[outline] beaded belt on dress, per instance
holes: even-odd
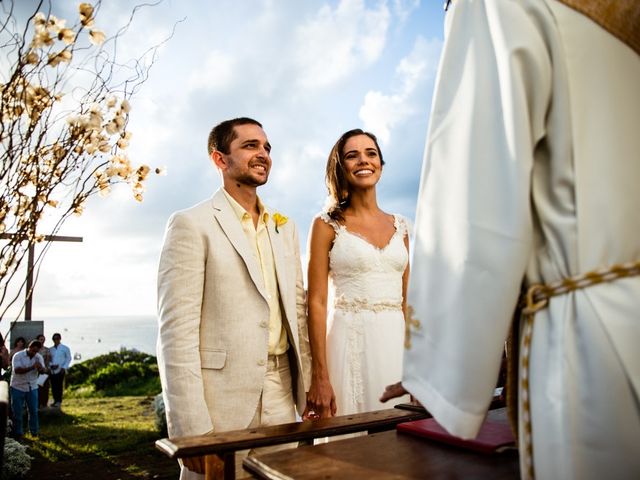
[[[402,301],[385,300],[383,301],[371,301],[359,298],[347,299],[343,297],[339,297],[334,303],[334,307],[346,311],[354,312],[367,311],[379,312],[384,311],[402,311]]]
[[[524,307],[522,311],[524,323],[522,337],[522,351],[520,355],[521,367],[520,389],[523,415],[524,437],[523,461],[526,467],[526,478],[534,479],[532,432],[530,406],[529,359],[534,317],[537,312],[547,307],[550,298],[599,284],[613,281],[617,279],[640,275],[640,260],[623,264],[619,264],[603,269],[594,271],[571,278],[566,278],[550,284],[537,284],[529,287],[522,301]]]

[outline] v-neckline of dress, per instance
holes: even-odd
[[[399,231],[399,224],[397,216],[394,214],[392,214],[394,221],[394,232],[384,246],[380,247],[374,244],[368,239],[363,235],[356,232],[351,231],[343,224],[338,224],[341,229],[348,234],[354,237],[359,239],[377,251],[382,252],[388,248],[395,238]]]

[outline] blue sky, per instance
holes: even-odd
[[[220,184],[219,176],[207,157],[206,138],[212,126],[225,119],[246,115],[261,121],[272,145],[273,164],[270,181],[258,191],[265,202],[292,218],[299,226],[304,255],[309,224],[325,202],[324,169],[328,151],[342,132],[360,126],[378,135],[387,165],[377,191],[381,208],[413,218],[436,68],[442,44],[444,13],[441,0],[334,0],[330,1],[268,0],[166,0],[157,6],[140,10],[118,53],[127,59],[167,37],[178,20],[174,37],[160,49],[149,79],[131,101],[130,130],[134,133],[128,153],[134,162],[167,167],[167,176],[150,178],[143,204],[135,202],[126,186],[120,186],[107,198],[92,198],[83,216],[69,220],[60,234],[84,236],[83,244],[54,244],[44,261],[34,299],[34,318],[93,315],[139,315],[155,313],[156,267],[166,222],[170,214],[211,196]],[[95,24],[109,36],[127,20],[133,3],[127,0],[105,0]],[[78,1],[55,1],[54,14],[70,18],[75,14]],[[21,7],[34,2],[20,0]]]

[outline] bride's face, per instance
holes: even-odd
[[[381,159],[379,153],[373,140],[366,135],[357,135],[348,139],[344,146],[342,154],[344,169],[347,181],[351,187],[360,188],[370,188],[375,186],[381,177],[382,169]]]

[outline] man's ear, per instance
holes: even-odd
[[[226,170],[227,166],[227,164],[223,155],[220,151],[216,150],[213,150],[210,155],[210,158],[215,166],[217,168],[222,171]]]

